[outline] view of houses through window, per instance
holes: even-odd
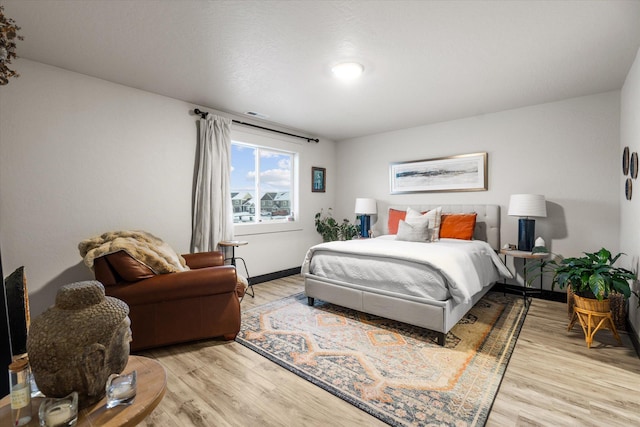
[[[294,164],[296,157],[296,153],[289,152],[232,141],[231,152],[231,192],[234,215],[234,223],[250,223],[294,220],[293,206],[294,196]]]

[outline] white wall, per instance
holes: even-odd
[[[621,92],[621,118],[620,125],[621,129],[620,148],[616,154],[621,158],[623,147],[629,147],[631,153],[640,151],[640,56],[638,54],[628,74]],[[621,191],[619,196],[621,208],[620,232],[621,250],[627,254],[627,266],[637,271],[638,267],[638,257],[640,253],[640,243],[639,239],[640,233],[640,185],[638,180],[633,180],[634,189],[630,202]],[[637,336],[640,340],[640,311],[637,298],[633,295],[629,304],[629,318]],[[618,179],[618,188],[623,189],[626,178],[621,172],[621,168],[617,168],[615,172]],[[635,290],[640,289],[636,282]]]
[[[22,59],[15,63],[22,76],[0,88],[0,239],[5,275],[24,264],[35,315],[52,302],[56,291],[63,284],[93,277],[80,260],[76,245],[82,239],[111,229],[145,229],[167,240],[178,252],[188,252],[191,235],[191,205],[197,132],[196,117],[188,113],[194,105]],[[505,215],[510,193],[542,193],[548,198],[548,218],[536,220],[536,234],[543,236],[553,251],[569,256],[604,246],[616,251],[629,233],[620,233],[621,176],[618,143],[620,136],[620,92],[612,92],[343,141],[337,144],[324,140],[317,144],[282,141],[300,152],[300,212],[295,212],[300,225],[296,231],[243,235],[250,243],[236,253],[246,259],[252,276],[300,266],[305,249],[321,240],[313,226],[313,215],[322,208],[334,207],[337,218],[352,218],[355,197],[375,197],[382,211],[390,204],[429,203],[496,203],[502,206],[502,242],[517,241],[517,219]],[[480,151],[489,152],[489,192],[389,194],[388,162],[430,158]],[[310,166],[327,167],[327,193],[310,192]],[[627,114],[629,123],[636,127],[640,96],[635,88],[635,110]],[[627,201],[621,216],[627,230],[636,212],[628,212]],[[268,141],[274,135],[239,129],[234,135],[252,133]],[[626,138],[638,144],[638,129]],[[632,80],[631,72],[624,93],[629,93]],[[628,253],[640,253],[636,247]]]
[[[197,130],[197,117],[188,113],[194,105],[27,60],[21,59],[14,63],[21,76],[0,89],[0,242],[5,275],[24,264],[31,297],[32,314],[37,315],[53,302],[57,289],[66,283],[93,278],[90,272],[82,263],[76,245],[83,239],[109,230],[124,229],[143,229],[158,235],[180,252],[188,252],[191,236],[191,210]],[[238,254],[246,259],[252,276],[300,266],[306,248],[321,240],[313,227],[313,214],[322,207],[332,204],[336,183],[334,173],[335,143],[323,140],[318,144],[296,144],[301,158],[300,225],[298,231],[242,237],[251,242]],[[328,192],[324,194],[310,193],[310,170],[312,165],[328,168]]]
[[[572,256],[605,247],[615,250],[619,249],[620,157],[618,152],[619,130],[619,91],[605,93],[414,128],[342,141],[337,144],[338,176],[341,186],[337,195],[338,215],[352,218],[355,197],[372,197],[378,200],[378,210],[385,212],[389,204],[474,203],[501,204],[501,239],[503,243],[517,243],[517,218],[506,216],[510,195],[514,193],[534,193],[546,195],[548,218],[536,218],[536,235],[541,235],[554,253]],[[389,162],[425,159],[473,152],[488,152],[489,191],[389,195]],[[373,227],[382,230],[381,223]]]

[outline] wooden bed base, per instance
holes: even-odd
[[[469,303],[457,303],[451,298],[445,301],[439,301],[418,297],[399,294],[317,276],[305,273],[305,292],[309,305],[313,305],[316,298],[328,302],[363,312],[422,327],[436,332],[438,344],[444,346],[447,333],[491,288],[491,283],[479,293],[473,296]],[[499,250],[500,211],[498,205],[419,205],[410,207],[422,211],[442,206],[444,213],[465,213],[476,212],[478,216],[474,238],[487,241],[495,250]],[[377,221],[387,225],[386,213]],[[403,211],[407,206],[401,207],[389,206]]]

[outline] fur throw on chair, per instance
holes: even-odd
[[[78,248],[86,266],[93,270],[94,258],[120,251],[124,251],[137,261],[145,265],[156,274],[163,274],[189,270],[183,257],[179,255],[166,243],[159,238],[149,233],[142,231],[113,231],[81,241]]]

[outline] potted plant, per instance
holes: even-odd
[[[317,231],[323,238],[324,243],[337,240],[351,240],[359,234],[359,228],[356,224],[351,224],[348,219],[343,219],[341,223],[335,220],[332,216],[332,210],[330,207],[327,214],[323,215],[323,211],[316,213],[315,218],[315,226]]]
[[[552,284],[552,291],[557,284],[561,289],[567,287],[570,322],[568,330],[572,328],[576,320],[579,320],[587,336],[587,344],[590,345],[593,335],[603,324],[592,324],[592,315],[587,316],[589,320],[579,319],[573,308],[573,304],[584,312],[601,313],[602,318],[609,317],[614,324],[623,327],[626,317],[626,301],[632,293],[629,281],[636,280],[636,274],[630,270],[614,265],[623,253],[613,256],[609,250],[603,248],[596,252],[584,252],[584,256],[565,258],[559,255],[532,263],[527,266],[527,272],[541,271],[529,278],[529,284],[537,277],[545,272],[553,273]],[[544,247],[533,252],[548,252]],[[611,326],[614,336],[618,337],[615,327]],[[612,303],[615,307],[613,315],[610,315]]]
[[[559,255],[530,264],[527,268],[528,272],[540,269],[544,272],[553,272],[552,291],[556,284],[561,288],[570,286],[573,292],[577,295],[602,301],[607,298],[613,293],[622,294],[626,300],[631,294],[630,280],[636,280],[636,274],[629,270],[614,265],[623,253],[613,256],[609,250],[603,248],[596,252],[584,252],[584,256],[580,257],[563,258]],[[533,252],[546,252],[546,248],[541,248]],[[527,281],[531,282],[536,278],[534,277]]]

